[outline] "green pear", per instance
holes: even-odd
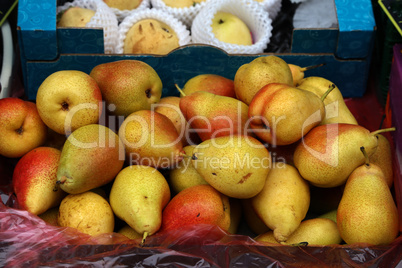
[[[292,73],[287,63],[282,59],[273,55],[268,56],[261,56],[239,67],[235,74],[234,81],[234,85],[237,98],[248,105],[250,104],[255,94],[265,85],[271,83],[283,83],[290,86],[293,85],[293,80]]]
[[[334,88],[328,96],[324,100],[326,116],[322,120],[321,124],[339,123],[346,123],[353,124],[357,125],[358,123],[354,116],[349,109],[346,104],[343,97],[342,93],[336,85],[330,81],[322,77],[311,76],[306,78],[305,78],[298,82],[297,87],[305,90],[310,91],[320,96],[327,91],[329,87],[334,86]]]
[[[193,165],[198,172],[210,185],[222,193],[230,197],[242,199],[252,197],[259,193],[262,189],[266,178],[271,168],[271,157],[268,151],[261,142],[256,139],[249,136],[235,135],[215,138],[205,141],[196,146],[193,151],[192,158]]]
[[[274,163],[267,177],[263,188],[261,192],[251,199],[251,203],[256,213],[262,220],[272,231],[277,242],[286,242],[289,237],[299,226],[301,222],[305,217],[309,208],[310,200],[309,184],[302,178],[296,168],[285,163]]]
[[[349,176],[345,186],[344,192],[337,211],[337,224],[342,238],[347,244],[362,243],[367,243],[371,245],[387,245],[394,241],[398,234],[399,230],[398,211],[390,190],[385,180],[384,175],[380,168],[373,164],[367,163],[356,168]]]
[[[117,134],[110,129],[104,126],[96,124],[91,124],[79,128],[72,133],[67,139],[61,152],[60,160],[57,172],[57,185],[64,191],[71,194],[75,194],[82,193],[87,191],[104,185],[112,181],[124,165],[124,148]]]
[[[151,166],[157,168],[172,168],[183,159],[183,148],[181,139],[173,123],[166,116],[151,110],[140,110],[129,115],[123,122],[119,129],[118,134],[124,144],[127,160],[131,164]]]
[[[337,227],[336,223],[329,219],[321,218],[312,218],[314,219],[305,220],[301,222],[299,226],[288,238],[284,244],[291,245],[301,245],[306,244],[310,246],[322,246],[340,244],[342,240]],[[275,243],[274,237],[274,233],[271,231],[260,235],[255,238],[256,241],[264,242]]]
[[[182,161],[177,164],[178,165],[171,169],[170,168],[168,181],[171,188],[174,193],[177,193],[187,188],[195,185],[204,184],[208,184],[202,176],[198,172],[193,165],[190,157],[185,157]],[[196,145],[189,145],[183,148],[185,154],[191,156]]]
[[[326,218],[331,220],[335,222],[336,224],[337,220],[337,209],[334,209],[319,216],[319,218]]]
[[[158,74],[153,67],[142,61],[136,60],[122,60],[96,65],[91,71],[89,75],[96,81],[99,86],[103,99],[109,106],[109,111],[116,115],[127,116],[136,111],[146,109],[151,109],[152,104],[156,103],[160,100],[162,93],[162,82]]]
[[[368,156],[371,156],[377,148],[378,144],[378,140],[377,136],[380,132],[394,130],[392,129],[384,129],[372,132],[362,126],[351,124],[334,123],[334,124],[321,125],[314,128],[304,137],[302,142],[296,147],[294,154],[294,164],[304,179],[308,180],[313,186],[328,188],[339,186],[345,183],[348,177],[355,168],[365,163],[365,158],[360,149],[364,148]]]
[[[377,134],[378,140],[378,146],[376,150],[370,157],[370,163],[374,164],[380,167],[384,174],[385,179],[389,187],[392,187],[394,179],[392,150],[391,145],[388,139],[383,135],[379,134],[378,136]]]
[[[248,111],[249,107],[243,102],[231,97],[217,95],[206,91],[198,91],[188,95],[182,96],[180,102],[180,108],[185,118],[189,123],[193,129],[203,141],[213,138],[231,135],[246,135],[252,130],[248,130]]]
[[[147,166],[134,165],[123,168],[116,177],[114,181],[111,189],[109,198],[112,209],[116,216],[127,223],[133,229],[144,237],[151,235],[159,230],[162,222],[162,211],[169,201],[171,196],[169,186],[165,178],[157,169]]]

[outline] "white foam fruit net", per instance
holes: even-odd
[[[91,28],[103,28],[104,36],[104,50],[105,54],[109,54],[114,53],[117,44],[118,38],[118,22],[116,16],[108,6],[101,0],[76,0],[72,2],[67,2],[62,6],[57,6],[57,14],[71,7],[75,7],[76,6],[93,10],[95,11],[95,14],[87,24],[86,27]]]
[[[192,22],[195,17],[200,11],[208,2],[214,1],[216,0],[206,0],[195,5],[194,6],[181,8],[167,6],[163,0],[150,0],[152,7],[153,8],[165,11],[167,13],[171,14],[178,19],[183,22],[183,24],[190,28],[192,24]]]
[[[119,35],[116,49],[116,53],[122,54],[124,50],[124,43],[127,33],[133,25],[139,21],[146,19],[154,19],[162,22],[170,26],[176,34],[179,40],[179,46],[183,46],[190,43],[191,39],[190,32],[182,22],[172,15],[161,10],[153,9],[145,9],[132,12],[130,15],[129,15],[120,23],[119,28]]]
[[[194,19],[191,27],[192,43],[209,44],[220,48],[231,54],[254,54],[263,53],[267,47],[272,33],[272,21],[267,10],[262,9],[259,3],[253,0],[214,0],[207,3]],[[251,45],[241,45],[226,43],[216,39],[212,31],[211,23],[213,18],[218,11],[230,13],[240,18],[249,28],[253,36],[254,43]]]
[[[139,6],[133,10],[121,10],[116,8],[110,7],[110,8],[114,13],[119,21],[121,21],[130,14],[134,11],[146,9],[149,9],[151,5],[150,2],[150,0],[142,0]]]
[[[278,14],[282,6],[282,0],[265,0],[261,2],[258,2],[262,7],[265,10],[269,13],[271,20],[274,20]]]

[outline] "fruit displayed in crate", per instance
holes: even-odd
[[[138,242],[143,247],[151,237],[178,231],[184,226],[213,225],[228,234],[248,235],[253,243],[267,245],[318,246],[364,243],[375,245],[388,245],[397,238],[399,221],[392,189],[393,181],[391,143],[381,133],[395,129],[387,128],[371,131],[358,123],[346,104],[338,87],[326,78],[306,75],[295,84],[289,63],[275,56],[263,56],[238,68],[234,80],[210,73],[190,77],[182,90],[178,84],[175,94],[162,97],[162,82],[154,69],[139,60],[112,61],[98,65],[88,75],[69,70],[49,84],[57,73],[44,81],[38,94],[39,118],[37,125],[43,125],[59,110],[57,121],[65,136],[59,160],[46,167],[45,162],[50,153],[37,158],[44,166],[25,160],[43,148],[39,143],[21,156],[14,171],[17,204],[44,219],[57,228],[73,228],[95,237],[101,234],[109,234]],[[18,190],[18,180],[24,189],[32,189],[48,202],[49,207],[33,212],[23,205],[28,194]],[[87,100],[98,114],[95,121],[84,121],[84,116],[80,117],[82,125],[73,128],[71,133],[64,131],[74,123],[72,114],[87,110]],[[36,173],[56,174],[51,183],[43,184],[44,178],[21,180],[26,165]],[[77,75],[90,84],[82,89],[85,94],[77,90],[78,86],[87,83],[74,81]],[[7,143],[8,136],[0,136],[0,144]],[[64,196],[51,203],[51,195]],[[257,120],[270,123],[256,127]],[[66,81],[74,87],[67,88],[62,86]],[[273,139],[267,139],[262,133],[273,135]],[[39,205],[38,198],[28,197]],[[49,152],[58,149],[47,147]],[[91,227],[100,227],[95,232]],[[55,223],[54,212],[58,215]]]
[[[59,14],[60,18],[57,23],[57,27],[85,27],[95,14],[94,10],[77,6],[75,6],[67,9],[61,13]]]

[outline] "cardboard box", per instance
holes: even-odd
[[[189,78],[199,73],[213,72],[233,79],[237,68],[259,56],[274,54],[291,63],[303,66],[325,63],[324,67],[309,71],[308,75],[319,75],[333,81],[341,90],[345,98],[352,97],[360,97],[365,93],[370,65],[376,27],[370,0],[362,0],[357,3],[351,4],[347,1],[335,0],[339,27],[328,29],[293,29],[291,49],[288,53],[276,53],[268,51],[264,54],[252,55],[230,55],[217,48],[196,44],[182,47],[165,56],[139,55],[108,55],[103,53],[103,34],[102,29],[89,29],[85,28],[69,29],[56,29],[56,0],[21,0],[18,7],[18,34],[26,95],[33,101],[36,96],[36,92],[41,83],[47,76],[56,71],[66,69],[73,69],[89,72],[96,64],[124,59],[140,59],[151,65],[160,75],[164,85],[164,93],[169,94],[174,91],[174,83],[181,85]]]

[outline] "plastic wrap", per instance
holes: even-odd
[[[17,160],[0,157],[0,194],[2,202],[0,202],[0,267],[122,267],[126,266],[145,267],[299,267],[400,267],[402,263],[402,236],[398,237],[392,244],[385,246],[370,246],[362,244],[325,246],[321,247],[304,246],[302,247],[265,244],[254,241],[251,236],[238,234],[234,235],[228,234],[217,227],[209,225],[200,225],[167,232],[159,232],[147,238],[145,245],[141,248],[139,239],[131,240],[117,233],[106,234],[94,237],[79,233],[75,229],[63,227],[55,227],[47,224],[38,217],[18,208],[18,205],[12,192],[11,182],[12,172]],[[372,90],[362,98],[356,99],[345,99],[346,103],[355,116],[359,123],[371,130],[378,129],[383,121],[383,112]]]

